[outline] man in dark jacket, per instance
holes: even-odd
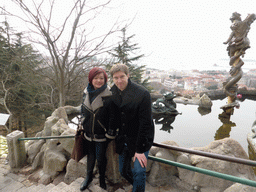
[[[114,134],[113,132],[117,131],[116,142],[116,151],[119,155],[119,171],[124,178],[133,185],[133,192],[145,192],[146,172],[148,153],[153,143],[154,135],[154,126],[151,111],[151,100],[150,93],[143,87],[133,82],[129,78],[129,70],[127,66],[123,64],[116,64],[111,68],[110,73],[113,79],[114,85],[111,89],[112,93],[113,104],[111,112],[114,114],[113,122],[110,126],[110,135]],[[131,161],[133,161],[133,170],[131,166]]]

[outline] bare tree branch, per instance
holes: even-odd
[[[101,13],[104,8],[111,2],[110,0],[102,1],[102,4],[96,4],[93,0],[94,5],[85,0],[75,0],[68,10],[56,24],[54,21],[56,15],[55,8],[58,0],[39,1],[31,0],[33,7],[30,3],[18,0],[13,0],[14,3],[20,7],[24,15],[14,14],[2,7],[0,9],[4,14],[15,17],[31,26],[30,31],[30,41],[46,48],[50,56],[51,60],[50,69],[52,69],[55,77],[49,77],[52,81],[56,83],[56,89],[59,93],[59,106],[64,106],[66,97],[68,93],[67,90],[71,85],[75,83],[84,76],[84,71],[92,65],[99,65],[99,62],[95,63],[91,63],[85,62],[97,55],[104,53],[110,50],[113,45],[107,43],[107,38],[116,32],[122,29],[121,24],[117,20],[109,29],[105,34],[94,36],[94,30],[91,26],[91,24]],[[71,22],[72,27],[69,26]]]

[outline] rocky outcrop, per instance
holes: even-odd
[[[87,158],[85,157],[78,162],[72,159],[69,160],[66,168],[66,172],[65,176],[64,181],[69,184],[70,183],[77,179],[77,178],[84,177],[86,176],[87,162]]]
[[[48,184],[61,172],[66,171],[64,179],[65,183],[70,183],[80,177],[84,177],[86,174],[86,157],[77,162],[70,158],[71,153],[75,139],[67,139],[58,139],[31,141],[26,145],[28,161],[32,166],[34,170],[39,167],[42,167],[42,171],[39,179],[39,183]],[[197,190],[211,192],[221,192],[227,190],[238,190],[242,187],[239,185],[234,186],[232,182],[195,172],[149,160],[147,168],[147,181],[150,185],[155,187],[172,185],[173,187],[178,186],[187,191]],[[150,151],[150,155],[156,157],[214,171],[248,179],[255,180],[252,168],[248,166],[200,156],[156,147],[152,147]],[[37,137],[55,135],[68,135],[75,134],[75,130],[71,129],[67,125],[69,117],[64,106],[55,110],[51,117],[47,118],[44,129],[36,135]],[[238,142],[227,137],[226,139],[218,140],[211,143],[207,146],[193,149],[203,151],[236,157],[248,159],[248,157],[246,153]],[[118,156],[115,152],[115,142],[111,142],[108,147],[107,152],[108,163],[107,166],[106,176],[109,182],[117,184],[124,181],[119,173],[118,166]],[[162,142],[167,145],[178,146],[177,142],[171,141]],[[80,110],[73,109],[69,106],[67,111],[75,111],[79,114]],[[95,174],[97,173],[97,169],[95,169]]]
[[[174,176],[178,176],[178,171],[177,167],[172,166],[161,163],[155,162],[150,160],[149,163],[148,169],[149,175],[147,179],[150,184],[154,186],[165,185],[169,183],[169,181],[170,177]],[[152,147],[152,148],[149,155],[160,158],[165,159],[171,161],[176,161],[177,159],[181,154],[180,152],[170,150],[156,147]],[[168,145],[178,146],[178,144],[176,142],[172,141],[166,141],[161,143]]]
[[[29,164],[32,164],[32,169],[35,170],[39,167],[43,167],[43,174],[39,180],[40,183],[47,184],[53,180],[57,175],[65,169],[68,162],[70,158],[74,143],[74,138],[68,139],[62,139],[40,140],[32,140],[27,143],[26,147],[28,159],[27,160]],[[76,114],[80,114],[80,107],[65,106],[67,107],[61,107],[55,110],[50,117],[48,117],[45,123],[44,128],[42,131],[36,134],[36,137],[53,136],[75,135],[76,131],[72,129],[68,126],[68,122],[69,118],[68,117],[69,113]]]
[[[115,142],[113,141],[108,144],[107,152],[106,150],[107,162],[106,176],[108,179],[108,181],[115,184],[124,181],[119,172],[118,154],[116,153],[115,152]],[[85,157],[78,162],[72,159],[69,160],[66,168],[66,172],[64,180],[66,183],[70,183],[74,181],[76,179],[80,177],[85,177],[86,173],[87,162],[87,158]],[[99,172],[95,165],[94,174],[96,174]]]
[[[196,167],[205,169],[238,177],[246,178],[251,180],[255,180],[254,172],[251,166],[220,160],[204,157],[196,155],[188,155],[187,153],[186,157],[179,158],[177,161],[181,163],[185,163]],[[188,182],[194,187],[202,190],[209,191],[218,189],[219,191],[223,191],[233,185],[233,182],[202,174],[195,172],[192,173],[179,167],[180,179]],[[192,149],[206,152],[224,155],[246,159],[249,159],[246,153],[242,147],[238,142],[234,140],[229,138],[224,139],[215,141],[206,146],[207,147],[193,148]]]
[[[177,97],[173,99],[174,101],[174,102],[178,103],[194,105],[198,105],[199,107],[206,108],[211,108],[212,106],[212,102],[210,98],[205,94],[201,95],[203,96],[198,95],[194,97],[186,98],[188,97]]]
[[[213,104],[212,103],[211,99],[205,94],[202,94],[204,95],[200,97],[199,100],[199,107],[207,108],[211,108]]]
[[[255,187],[247,186],[248,185],[243,185],[239,183],[235,183],[237,184],[234,184],[225,190],[224,192],[253,192],[255,191]]]
[[[151,170],[147,179],[150,184],[155,186],[158,185],[165,185],[168,183],[174,183],[174,180],[181,183],[185,187],[189,190],[193,189],[196,190],[211,192],[222,192],[229,189],[230,190],[239,191],[240,185],[233,186],[234,184],[233,182],[199,173],[187,170],[188,169],[178,168],[162,164],[163,163],[153,162],[151,166]],[[177,152],[172,150],[162,149],[153,147],[152,150],[155,152],[151,152],[151,156],[160,157],[184,164],[190,165],[196,167],[227,174],[232,175],[238,177],[246,178],[250,180],[255,180],[255,176],[252,167],[246,165],[220,160],[210,158],[191,154]],[[246,153],[240,144],[236,141],[230,138],[225,138],[225,139],[214,141],[207,146],[203,147],[192,148],[192,149],[202,151],[218,154],[231,156],[234,157],[248,159],[248,157]],[[168,142],[163,142],[176,146],[178,145],[174,142],[170,141]]]
[[[76,179],[80,177],[84,177],[86,173],[86,158],[83,158],[79,163],[70,158],[74,144],[74,138],[69,138],[67,139],[36,140],[32,140],[27,143],[26,148],[28,158],[27,159],[28,163],[32,165],[32,171],[35,171],[38,167],[42,167],[42,174],[39,179],[39,183],[47,184],[57,177],[60,172],[66,170],[65,179],[64,177],[65,182],[70,183]],[[68,126],[69,116],[74,117],[76,113],[76,115],[80,114],[80,107],[64,106],[66,107],[61,107],[55,110],[50,117],[48,117],[45,123],[44,128],[42,131],[36,134],[36,137],[52,136],[56,136],[75,135],[76,130],[72,129]],[[106,175],[109,181],[113,183],[117,183],[123,181],[123,180],[119,173],[118,164],[118,156],[115,152],[115,145],[113,141],[108,145],[107,154],[107,160],[108,164],[107,166]]]

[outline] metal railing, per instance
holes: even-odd
[[[155,157],[149,155],[148,159],[155,161],[182,168],[197,172],[208,175],[235,182],[247,185],[254,187],[256,187],[256,182],[254,181],[225,174],[209,170],[196,167],[193,166],[180,163],[159,158]],[[206,152],[189,149],[181,147],[174,146],[157,143],[153,143],[153,146],[173,150],[194,154],[202,156],[209,157],[213,158],[227,161],[256,167],[256,163],[255,161],[239,158],[228,156],[217,154]],[[41,137],[23,138],[19,138],[18,141],[30,140],[51,139],[56,139],[73,138],[76,136],[74,135],[68,135],[64,136],[49,136]]]
[[[73,138],[76,136],[74,135],[67,135],[63,136],[52,136],[38,137],[23,138],[18,138],[18,141],[30,140],[34,140],[49,139],[62,139],[69,138]]]
[[[154,143],[153,146],[159,147],[163,148],[168,149],[179,151],[187,153],[194,154],[202,156],[209,157],[213,158],[227,161],[232,162],[243,164],[251,166],[255,166],[256,168],[256,161],[249,160],[241,158],[234,157],[228,156],[217,154],[206,152],[194,150],[181,147],[174,146],[162,144],[156,143]]]
[[[156,161],[170,165],[182,168],[187,169],[191,171],[198,172],[203,174],[212,176],[227,180],[243,184],[248,185],[254,187],[256,187],[256,182],[254,181],[242,178],[233,176],[231,175],[221,173],[209,170],[196,167],[180,163],[172,161],[170,161],[163,159],[151,156],[147,157],[151,160]]]
[[[256,168],[256,161],[249,160],[241,158],[234,157],[217,154],[207,152],[199,151],[181,147],[174,146],[157,143],[153,143],[153,147],[154,146],[167,149],[179,151],[187,153],[194,154],[207,157],[223,160],[231,162],[238,163],[251,166],[255,166]],[[58,139],[73,138],[76,136],[74,135],[66,135],[64,136],[51,136],[39,137],[23,138],[19,138],[18,141],[27,140],[31,140],[50,139]]]

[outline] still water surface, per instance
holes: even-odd
[[[205,115],[201,115],[198,111],[198,105],[191,105],[177,104],[177,110],[183,114],[177,115],[174,122],[170,125],[174,128],[170,129],[161,130],[164,126],[161,124],[155,124],[155,142],[160,142],[168,140],[174,141],[181,147],[191,148],[192,147],[202,147],[207,145],[212,141],[226,137],[232,138],[238,141],[242,146],[248,154],[248,149],[247,134],[251,132],[251,128],[253,123],[255,119],[256,106],[256,102],[252,100],[247,99],[240,103],[240,108],[238,109],[235,108],[234,114],[230,117],[231,124],[225,126],[218,117],[224,111],[220,107],[226,104],[227,100],[223,99],[224,100],[216,100],[212,101],[213,105],[211,109],[211,112]]]

